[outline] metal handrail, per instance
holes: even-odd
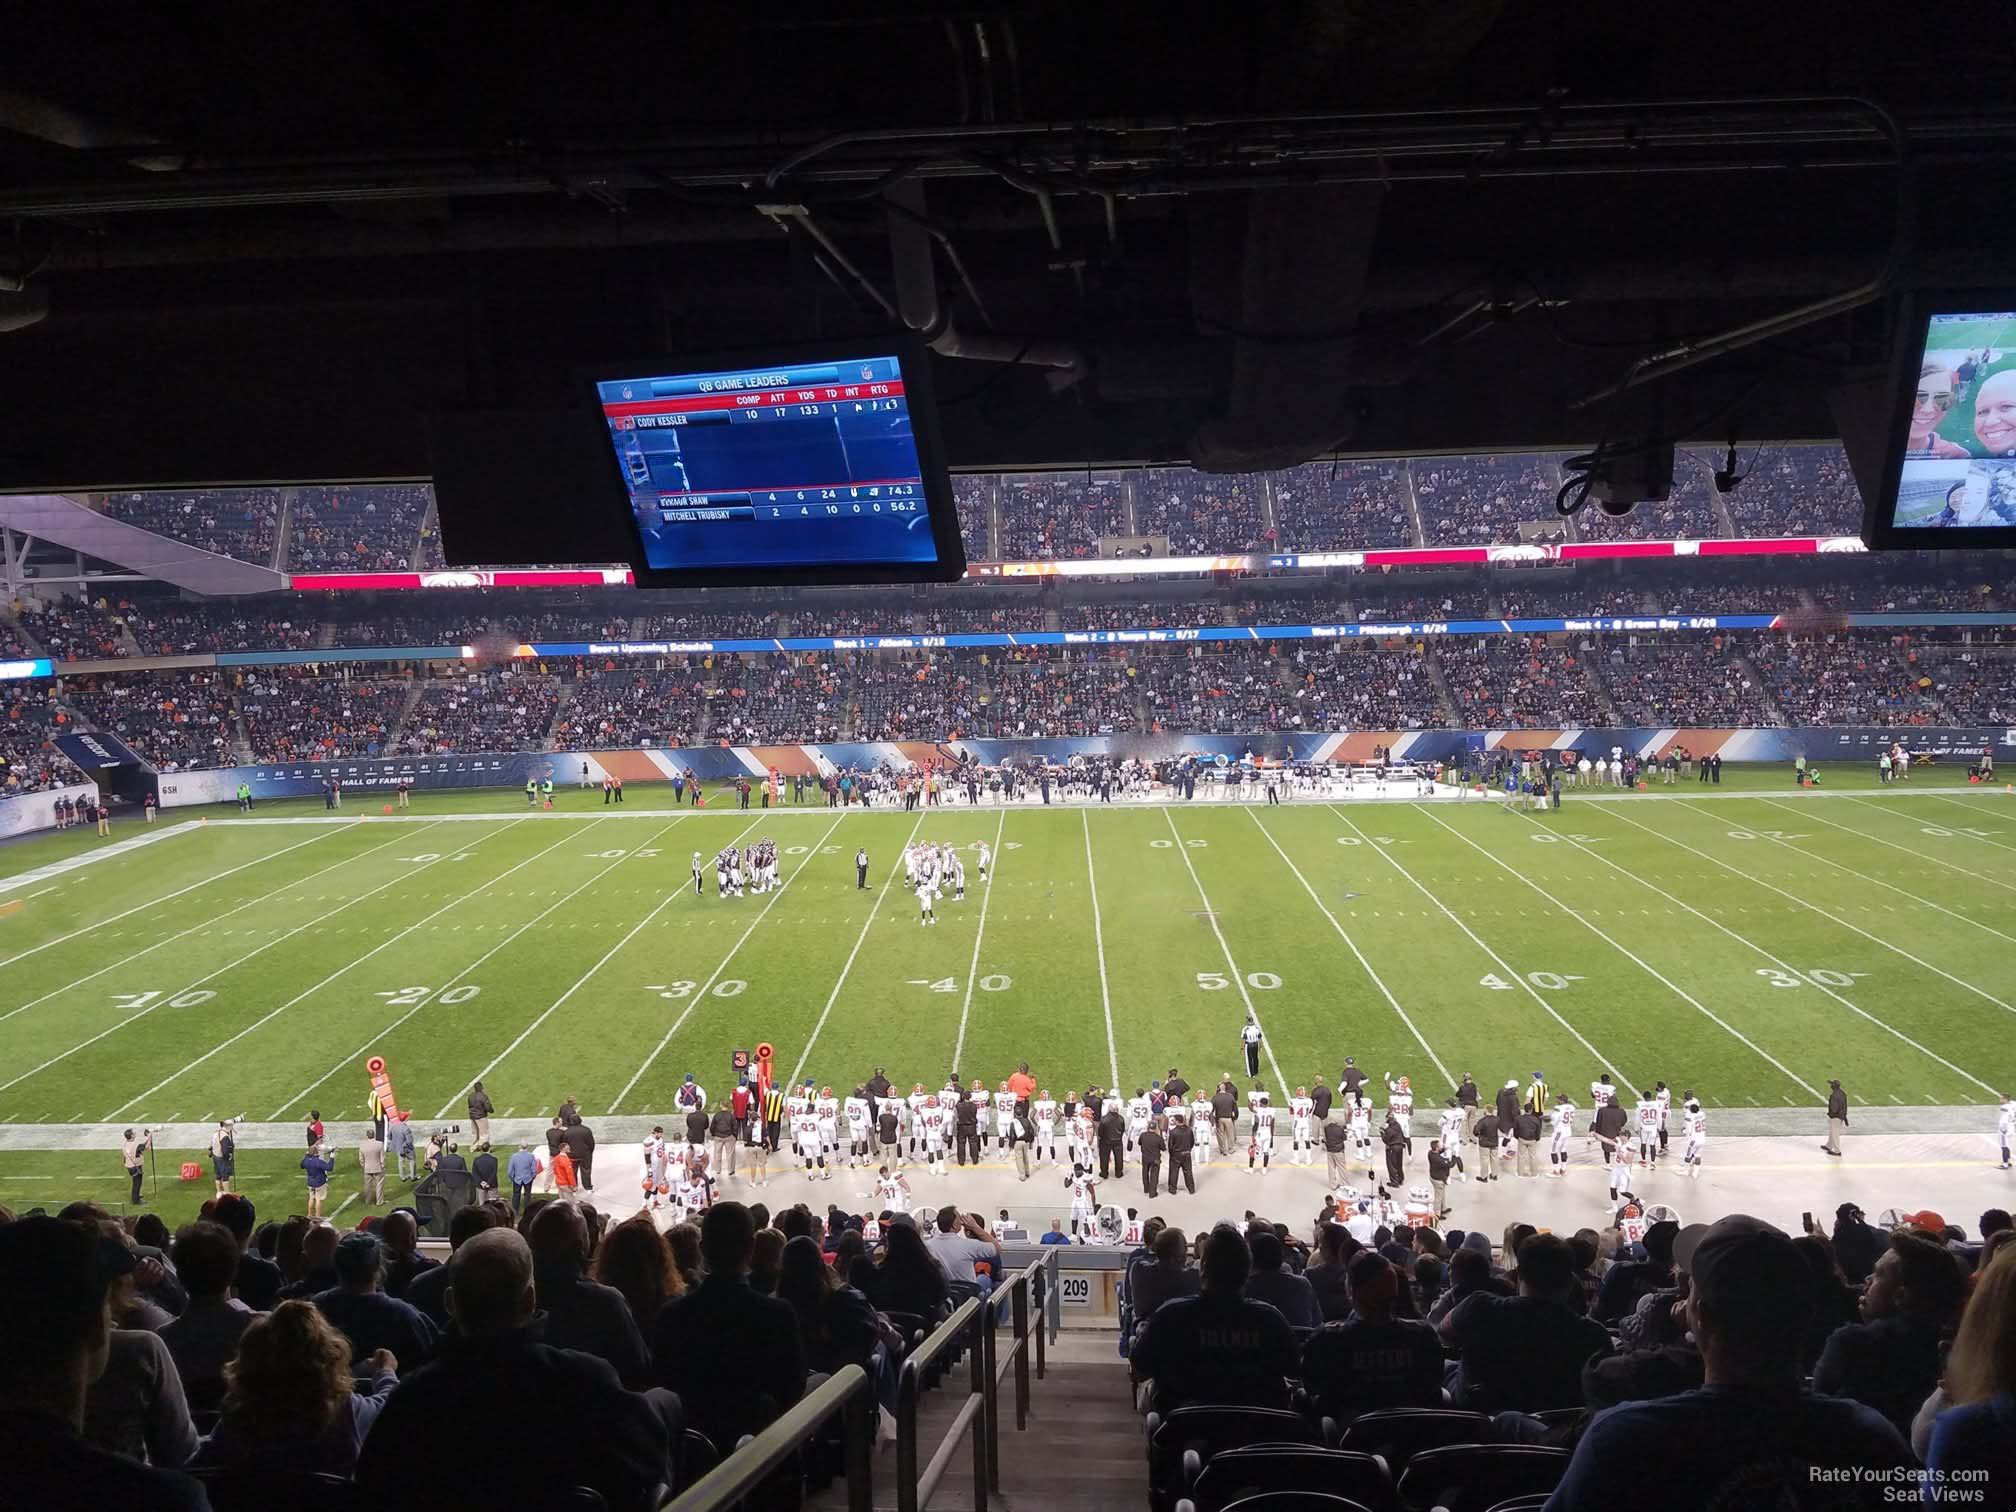
[[[984,1507],[989,1493],[1000,1491],[999,1385],[1012,1370],[1015,1383],[1016,1431],[1027,1430],[1032,1339],[1038,1380],[1046,1374],[1046,1319],[1050,1341],[1055,1339],[1058,1251],[1053,1249],[1004,1280],[989,1298],[968,1300],[906,1359],[899,1377],[896,1408],[899,1512],[919,1512],[930,1500],[964,1437],[971,1430],[975,1505]],[[917,1411],[923,1372],[948,1349],[963,1339],[970,1351],[969,1388],[945,1434],[921,1472],[918,1468]],[[1004,1353],[997,1347],[996,1332],[1004,1293],[1010,1305],[1013,1342]]]
[[[684,1493],[665,1505],[664,1512],[715,1512],[741,1502],[837,1413],[845,1413],[846,1472],[849,1512],[872,1512],[871,1413],[874,1407],[872,1380],[859,1365],[845,1365],[762,1432],[742,1444]]]

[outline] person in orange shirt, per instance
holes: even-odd
[[[578,1181],[575,1163],[564,1148],[553,1157],[551,1164],[552,1173],[561,1199],[567,1202],[578,1202]]]
[[[1011,1074],[1006,1084],[1015,1101],[1026,1101],[1034,1096],[1037,1086],[1027,1063],[1023,1061],[1015,1073]]]

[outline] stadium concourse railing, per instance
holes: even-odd
[[[1000,1487],[999,1442],[1003,1381],[1012,1381],[1016,1432],[1027,1429],[1032,1363],[1035,1380],[1045,1375],[1047,1347],[1062,1326],[1057,1281],[1059,1249],[1053,1248],[1000,1282],[989,1298],[964,1301],[941,1326],[908,1353],[899,1372],[896,1397],[897,1501],[899,1512],[922,1512],[941,1483],[964,1439],[971,1444],[974,1505],[981,1508]],[[876,1406],[872,1381],[859,1366],[848,1366],[833,1375],[769,1428],[744,1443],[693,1486],[666,1505],[667,1512],[721,1512],[744,1501],[836,1416],[844,1420],[848,1512],[870,1512],[874,1504],[871,1418]],[[963,1349],[968,1365],[967,1390],[944,1433],[920,1471],[919,1409],[933,1365]],[[1010,1340],[1004,1348],[999,1327],[1005,1306]]]

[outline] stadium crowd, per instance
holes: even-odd
[[[1409,480],[1405,461],[1354,460],[1307,464],[1273,475],[1272,497],[1280,549],[1303,551],[1416,545],[1414,524],[1408,500]]]
[[[1029,648],[983,656],[976,678],[983,676],[990,695],[985,703],[973,705],[971,734],[984,737],[1085,736],[1138,729],[1140,716],[1135,684],[1135,671],[1120,654],[1058,650],[1051,648]]]
[[[1510,454],[1502,456],[1450,456],[1421,459],[1410,464],[1426,540],[1432,544],[1494,544],[1519,541],[1520,527],[1543,523],[1552,528],[1561,524],[1553,503],[1559,483],[1556,459],[1547,455]]]
[[[544,749],[559,701],[559,683],[550,677],[511,670],[489,670],[427,681],[390,754]]]
[[[1294,697],[1293,728],[1315,730],[1327,728],[1422,729],[1442,725],[1447,718],[1426,664],[1423,648],[1398,649],[1356,640],[1332,642],[1324,648],[1299,647],[1292,653],[1290,670]]]
[[[57,706],[54,686],[24,681],[0,683],[0,796],[14,796],[43,791],[77,781],[79,774],[54,749],[49,740],[64,717]]]
[[[1204,474],[1187,469],[1159,468],[1137,476],[1135,521],[1138,534],[1167,536],[1171,555],[1242,553],[1271,548],[1263,516],[1263,479],[1250,476]]]
[[[1771,722],[1755,685],[1735,658],[1735,638],[1721,635],[1662,638],[1611,635],[1602,640],[1597,664],[1619,713],[1627,723],[1648,726],[1758,727]]]
[[[349,485],[302,488],[296,491],[289,525],[287,566],[294,571],[400,571],[411,570],[419,544],[421,523],[432,508],[431,489],[423,485]]]
[[[272,566],[283,500],[280,491],[272,489],[226,489],[196,492],[158,491],[107,494],[99,500],[103,512],[111,517],[201,549],[259,565]]]
[[[1607,722],[1599,699],[1590,686],[1576,652],[1567,646],[1553,645],[1544,637],[1492,637],[1445,638],[1436,648],[1445,679],[1456,702],[1461,724],[1479,728],[1511,727],[1600,726]]]
[[[346,675],[350,669],[248,669],[239,691],[239,708],[252,750],[259,760],[302,761],[376,756],[384,752],[391,731],[404,707],[410,684],[370,680],[368,668],[361,675]]]
[[[229,764],[238,731],[226,675],[218,671],[189,670],[63,679],[61,696],[91,729],[113,733],[144,758],[166,772]]]
[[[1057,473],[1002,475],[997,492],[1001,551],[1007,560],[1097,557],[1100,537],[1127,534],[1127,513],[1122,480],[1117,474]]]
[[[1940,718],[1939,708],[1900,657],[1889,635],[1867,634],[1858,636],[1755,636],[1744,645],[1786,718],[1800,726],[1851,723],[1906,726],[1933,724]]]
[[[705,707],[702,672],[689,657],[672,657],[644,666],[608,661],[597,670],[584,670],[574,681],[572,694],[554,729],[554,748],[564,750],[656,746],[696,745]]]

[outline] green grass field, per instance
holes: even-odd
[[[848,1086],[882,1065],[900,1085],[959,1071],[996,1081],[1025,1058],[1049,1087],[1143,1083],[1175,1066],[1201,1081],[1237,1065],[1236,1030],[1249,1007],[1264,1026],[1270,1088],[1334,1076],[1346,1053],[1372,1072],[1408,1072],[1425,1108],[1466,1070],[1484,1086],[1535,1070],[1576,1091],[1607,1068],[1619,1083],[1693,1087],[1713,1109],[1814,1106],[1837,1075],[1871,1103],[1988,1105],[2016,1073],[2016,799],[1920,773],[1907,791],[1877,791],[1866,772],[1833,770],[1827,798],[1794,798],[1786,773],[1732,770],[1718,797],[1685,782],[1651,801],[1579,802],[1529,817],[1484,802],[887,812],[650,812],[664,796],[634,789],[627,810],[563,792],[561,817],[533,816],[508,792],[423,796],[395,823],[369,808],[326,823],[319,804],[261,806],[278,824],[211,823],[29,888],[0,923],[0,1125],[165,1124],[244,1114],[256,1122],[362,1118],[368,1055],[382,1054],[415,1121],[461,1113],[464,1089],[481,1076],[502,1115],[541,1116],[571,1092],[589,1117],[664,1111],[685,1072],[725,1090],[731,1049],[772,1041],[781,1069]],[[51,1128],[48,1149],[0,1149],[0,1201],[16,1207],[122,1192],[116,1158]],[[899,874],[910,835],[998,851],[995,873],[925,928]],[[734,900],[692,895],[688,857],[766,833],[780,844],[784,889]],[[294,1152],[244,1149],[241,1188],[295,1194]],[[7,875],[107,842],[78,832],[0,850]],[[172,1222],[208,1193],[207,1180],[162,1205]],[[855,847],[871,853],[870,890],[855,889]]]

